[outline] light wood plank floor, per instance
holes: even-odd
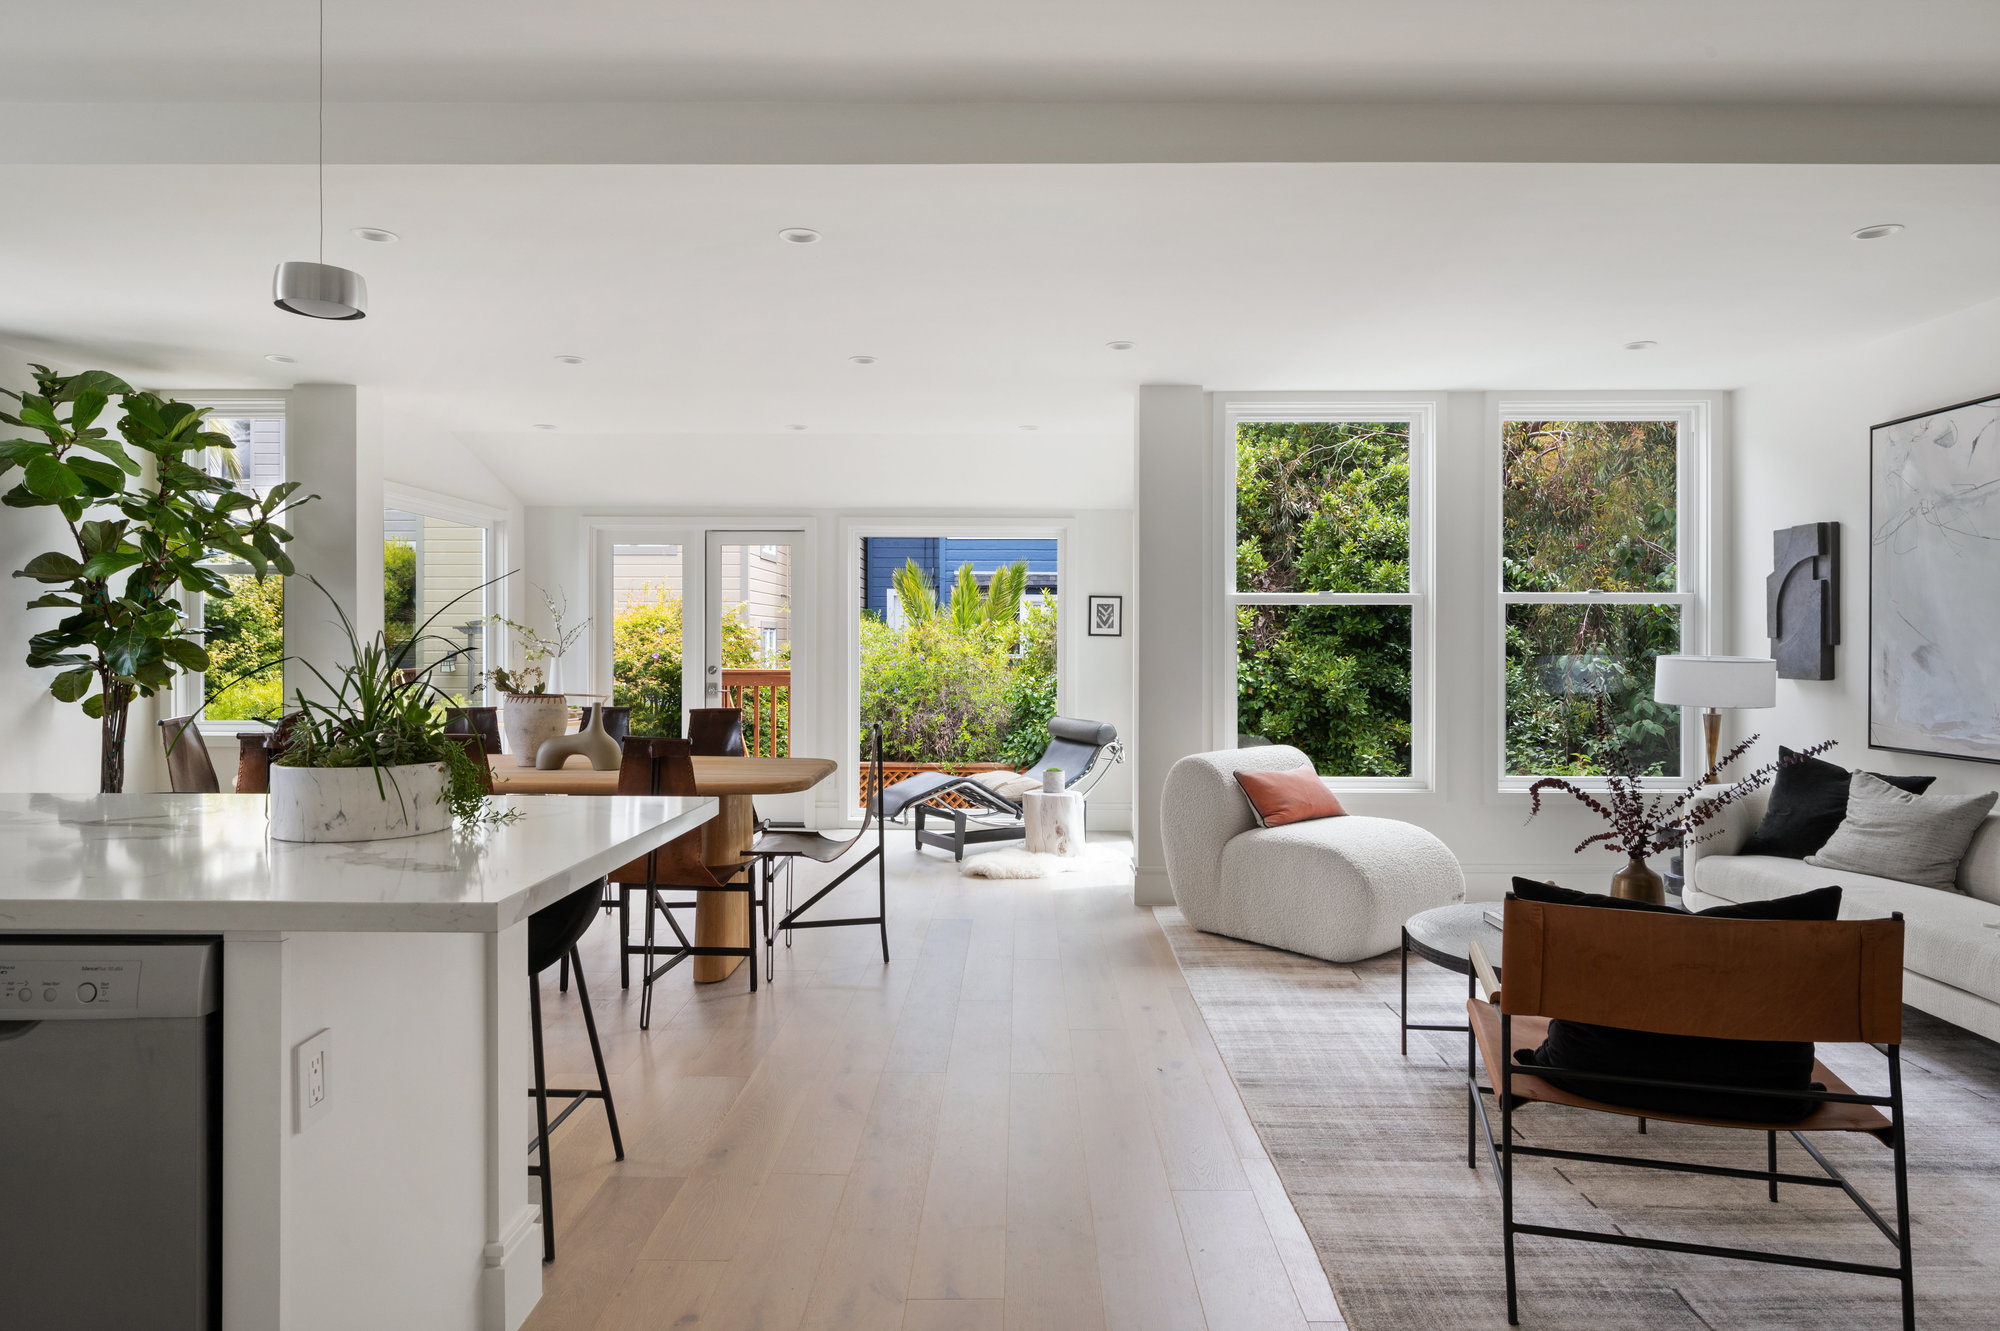
[[[1050,880],[965,879],[942,853],[915,854],[904,833],[890,847],[891,964],[883,966],[872,928],[808,931],[779,953],[777,979],[750,995],[745,970],[719,985],[694,987],[682,967],[661,983],[650,1033],[637,1031],[638,989],[619,990],[614,925],[604,921],[584,940],[585,965],[628,1150],[614,1163],[601,1109],[587,1105],[555,1134],[557,1255],[528,1331],[685,1327],[883,1331],[1159,1331],[1342,1327],[1338,1309],[1306,1235],[1259,1143],[1152,913],[1130,905],[1130,868],[1120,857]],[[559,995],[553,968],[542,978],[553,1084],[590,1085],[591,1066],[576,994]],[[864,891],[844,887],[824,904],[831,914],[867,913],[873,876]]]

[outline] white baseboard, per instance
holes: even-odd
[[[1141,867],[1135,870],[1134,891],[1134,904],[1143,907],[1175,905],[1175,899],[1165,867],[1149,868]]]
[[[485,1245],[482,1278],[482,1331],[518,1331],[542,1295],[542,1235],[539,1205],[530,1205],[520,1208],[504,1228],[502,1240]]]

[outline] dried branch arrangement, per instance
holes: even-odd
[[[1544,790],[1566,792],[1610,825],[1608,829],[1586,838],[1574,848],[1578,853],[1599,842],[1608,850],[1638,859],[1717,836],[1722,828],[1708,826],[1728,807],[1768,784],[1781,768],[1828,751],[1836,741],[1825,741],[1764,765],[1707,795],[1703,791],[1719,782],[1720,773],[1752,748],[1761,736],[1753,735],[1726,752],[1696,782],[1679,791],[1648,792],[1639,777],[1629,772],[1610,772],[1602,798],[1565,778],[1549,777],[1532,783],[1530,820],[1541,812]],[[1601,695],[1597,704],[1597,727],[1608,737],[1609,727]]]

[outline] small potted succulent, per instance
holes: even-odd
[[[333,605],[348,639],[352,663],[330,674],[304,662],[323,689],[321,699],[298,691],[295,710],[281,724],[274,744],[269,791],[270,836],[282,841],[337,842],[398,838],[446,830],[455,819],[468,824],[509,819],[487,805],[487,776],[459,740],[446,735],[443,706],[450,698],[432,684],[431,676],[453,653],[416,670],[402,665],[406,644],[392,648],[380,634],[363,644],[337,602]],[[431,621],[427,620],[410,642],[421,642]]]
[[[565,624],[568,612],[566,597],[560,599],[539,588],[553,629],[549,635],[495,614],[494,623],[514,633],[521,663],[518,667],[494,667],[487,676],[502,696],[501,725],[507,748],[518,766],[533,767],[541,745],[564,734],[568,720],[568,702],[562,690],[561,667],[566,652],[589,627],[589,618],[573,626]]]

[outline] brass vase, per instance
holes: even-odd
[[[1625,868],[1612,876],[1611,896],[1654,905],[1665,905],[1665,886],[1663,877],[1651,868],[1643,857],[1632,856]]]

